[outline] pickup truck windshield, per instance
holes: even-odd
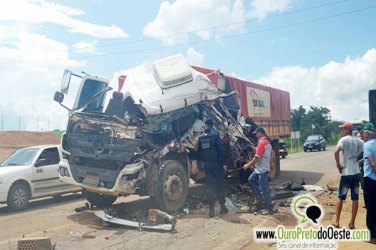
[[[39,149],[37,148],[30,148],[26,149],[21,149],[17,151],[14,153],[1,164],[0,167],[14,166],[29,165],[32,161],[37,153]]]

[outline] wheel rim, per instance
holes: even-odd
[[[165,179],[164,186],[164,197],[169,201],[173,201],[173,202],[177,201],[182,197],[183,191],[183,183],[181,178],[175,173],[172,174],[171,174]]]
[[[25,190],[23,189],[18,189],[14,192],[13,197],[13,201],[15,205],[15,206],[19,207],[22,207],[27,201],[27,194]]]

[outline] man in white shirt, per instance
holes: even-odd
[[[332,224],[336,227],[339,227],[340,216],[342,208],[343,202],[346,198],[347,193],[350,188],[351,191],[352,209],[352,213],[351,220],[348,226],[351,230],[355,228],[355,220],[357,213],[358,209],[359,191],[360,175],[360,171],[358,163],[357,158],[363,149],[363,141],[356,137],[352,135],[352,125],[350,122],[346,122],[340,126],[342,138],[339,140],[334,154],[337,167],[341,175],[340,180],[338,192],[338,199],[336,207],[336,221]]]

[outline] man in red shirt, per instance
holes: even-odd
[[[265,131],[263,127],[258,126],[254,132],[258,140],[257,148],[256,149],[256,153],[252,160],[243,166],[244,170],[251,168],[255,169],[254,170],[248,179],[252,192],[256,199],[253,205],[256,207],[260,205],[262,200],[266,201],[265,202],[266,210],[267,210],[266,214],[273,215],[273,210],[270,192],[268,182],[268,175],[271,170],[271,164],[270,164],[272,152],[272,147],[268,140],[267,140]]]

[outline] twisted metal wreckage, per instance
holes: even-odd
[[[195,70],[180,56],[175,56],[154,63],[154,72],[142,75],[128,75],[122,92],[114,91],[105,111],[100,101],[90,101],[76,111],[71,113],[62,143],[64,158],[60,164],[60,179],[66,182],[83,188],[85,196],[89,202],[99,207],[112,204],[118,196],[125,196],[131,194],[148,195],[155,200],[161,209],[167,212],[177,211],[183,207],[188,194],[189,178],[198,181],[204,177],[203,172],[196,158],[198,139],[203,132],[204,123],[209,119],[214,120],[214,126],[223,140],[230,169],[234,169],[243,161],[249,160],[253,154],[252,143],[244,134],[242,128],[239,124],[240,112],[232,107],[225,107],[226,100],[233,99],[235,92],[222,93],[212,84],[207,76]],[[105,88],[102,96],[98,95],[100,100],[104,99]],[[91,77],[85,76],[82,84]],[[98,81],[94,76],[91,81]]]

